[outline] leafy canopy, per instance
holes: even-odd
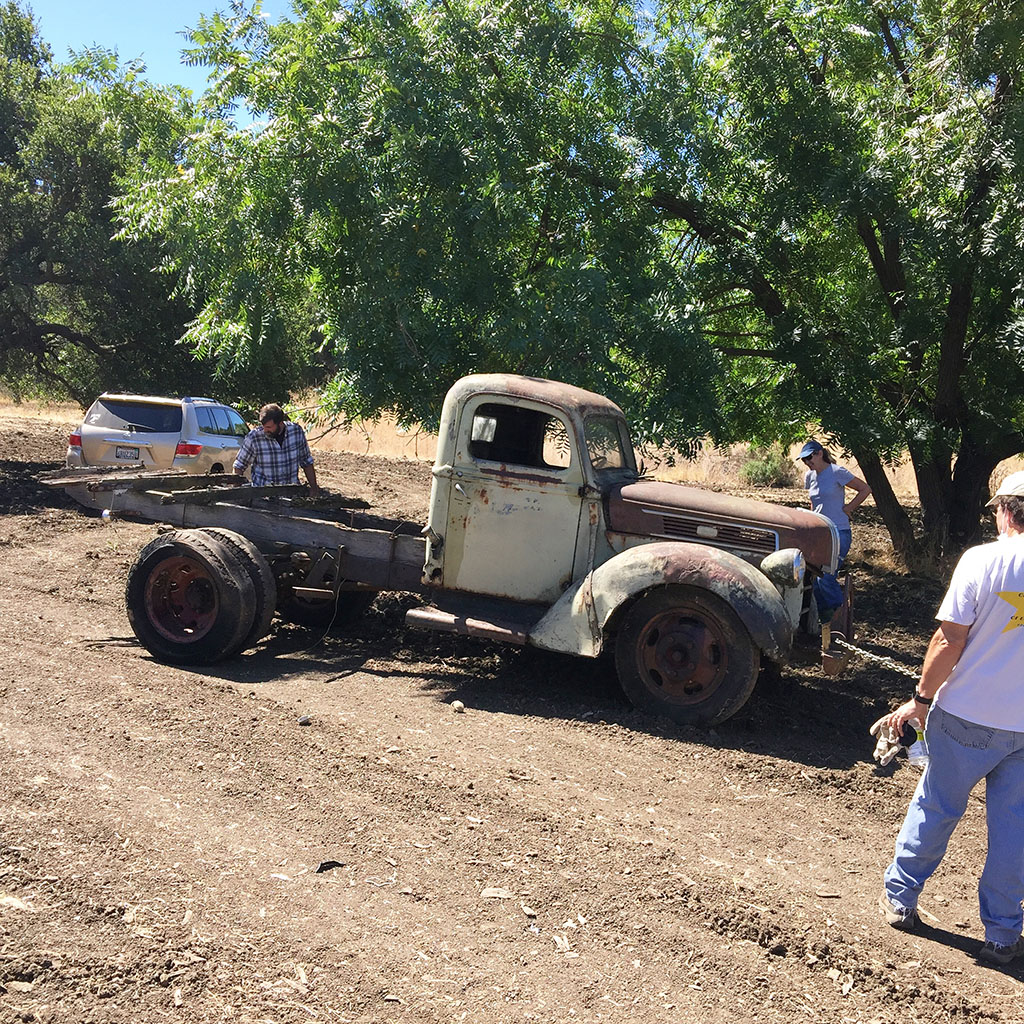
[[[190,349],[177,343],[191,317],[191,306],[175,293],[173,278],[158,272],[164,260],[163,240],[157,232],[131,240],[123,237],[111,203],[131,174],[178,175],[183,141],[204,122],[182,89],[157,87],[144,80],[144,67],[101,49],[84,50],[65,65],[55,64],[30,15],[10,1],[0,7],[0,241],[0,380],[17,396],[71,397],[85,406],[102,390],[167,393],[202,392],[211,387],[217,363],[197,361]],[[285,393],[302,376],[302,349],[293,349],[258,374],[262,383],[277,383]],[[226,397],[260,399],[249,390],[254,367],[225,366],[218,390]]]
[[[972,534],[989,473],[999,459],[1024,449],[1021,349],[1021,6],[1013,3],[738,0],[654,4],[533,0],[497,7],[479,0],[349,2],[298,0],[295,20],[273,25],[244,7],[201,21],[192,34],[192,58],[213,65],[215,84],[203,101],[213,116],[242,101],[262,118],[243,132],[215,116],[188,139],[177,171],[140,176],[119,208],[133,238],[159,233],[171,243],[169,265],[198,313],[187,337],[201,353],[243,363],[307,337],[334,370],[324,401],[354,414],[392,408],[404,417],[431,420],[447,384],[469,370],[511,370],[556,376],[608,393],[626,406],[644,436],[685,446],[697,437],[791,440],[813,418],[837,445],[857,456],[899,548],[913,547],[912,530],[882,471],[886,460],[910,448],[932,539],[960,543]]]
[[[447,385],[468,371],[509,370],[565,377],[627,399],[643,413],[652,394],[687,427],[678,437],[708,430],[716,419],[711,382],[716,362],[685,307],[686,293],[656,210],[642,196],[642,145],[618,125],[649,24],[613,4],[574,8],[532,0],[517,5],[393,3],[343,5],[317,0],[296,6],[302,20],[273,25],[249,14],[204,20],[194,31],[195,55],[222,69],[208,101],[218,110],[239,95],[264,117],[264,125],[242,133],[215,121],[190,140],[181,176],[149,177],[121,208],[136,233],[152,225],[176,241],[175,267],[203,306],[188,336],[201,351],[245,360],[261,349],[287,343],[299,323],[307,323],[339,369],[324,399],[354,414],[391,407],[406,417],[432,419]]]

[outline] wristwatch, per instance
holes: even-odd
[[[934,698],[930,697],[926,697],[915,691],[913,698],[915,702],[919,703],[926,706],[930,706]]]

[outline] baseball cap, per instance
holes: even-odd
[[[815,453],[823,450],[823,446],[816,440],[810,438],[804,445],[795,460],[800,461],[810,456]]]
[[[992,506],[997,498],[1003,496],[1024,496],[1024,471],[1020,471],[1009,474],[1001,483],[987,504],[987,506]]]

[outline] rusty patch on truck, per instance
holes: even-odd
[[[446,403],[454,400],[460,405],[474,395],[486,394],[544,403],[563,409],[576,408],[585,416],[593,414],[623,416],[621,409],[606,397],[572,385],[540,378],[511,374],[473,374],[463,378],[454,384],[448,393]]]
[[[641,480],[618,487],[608,496],[609,531],[628,535],[679,540],[729,550],[755,563],[775,550],[792,547],[802,550],[808,563],[821,566],[831,563],[833,539],[832,531],[823,518],[810,511],[716,493],[698,488],[663,482]]]
[[[660,576],[679,582],[686,582],[685,576],[701,579],[719,579],[736,583],[736,569],[733,561],[736,557],[733,553],[712,547],[695,548],[689,545],[685,550],[676,549],[672,544],[665,542],[631,548],[632,555],[638,565]]]
[[[518,465],[511,468],[503,463],[498,469],[482,465],[478,467],[480,474],[493,477],[498,481],[500,486],[507,488],[512,488],[513,484],[504,478],[511,478],[520,483],[527,482],[542,487],[553,484],[564,483],[564,480],[547,475],[524,472],[523,467]]]

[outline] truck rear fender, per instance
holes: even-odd
[[[544,649],[595,657],[602,652],[608,625],[635,600],[655,587],[674,584],[698,587],[719,596],[737,613],[755,643],[769,660],[780,662],[788,660],[794,630],[779,592],[759,569],[727,551],[703,545],[680,542],[658,542],[629,548],[600,565],[567,590],[530,632],[530,644]]]

